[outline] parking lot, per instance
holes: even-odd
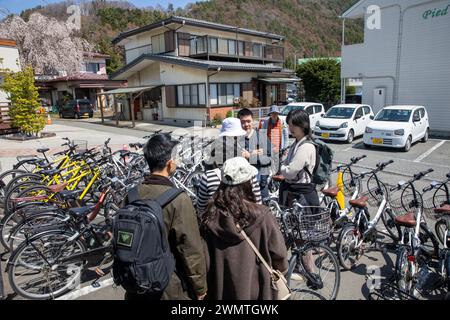
[[[435,139],[431,139],[425,143],[416,143],[408,153],[386,148],[378,148],[364,149],[361,137],[350,144],[330,142],[329,144],[335,154],[334,159],[336,163],[347,163],[351,157],[366,154],[367,158],[359,162],[355,167],[355,171],[361,172],[374,168],[378,162],[393,159],[394,163],[386,168],[385,172],[380,176],[384,182],[394,185],[400,180],[406,180],[417,172],[433,168],[435,171],[417,185],[422,188],[433,180],[441,180],[450,170],[450,141]],[[16,155],[23,153],[24,148],[31,150],[48,145],[52,150],[57,150],[61,142],[61,137],[67,136],[72,139],[89,140],[89,146],[101,144],[107,137],[111,137],[111,144],[116,148],[120,148],[124,143],[139,141],[148,132],[137,130],[123,129],[104,126],[87,121],[62,120],[64,121],[56,121],[56,125],[47,127],[45,131],[53,131],[58,135],[53,138],[24,142],[0,141],[9,152],[0,153],[0,160],[4,171],[14,163]],[[341,273],[341,284],[338,299],[352,300],[367,299],[370,284],[372,280],[367,281],[367,274],[376,269],[376,273],[382,278],[387,278],[391,275],[395,261],[395,253],[389,245],[383,250],[368,250],[361,259],[358,267],[354,270]],[[112,278],[108,274],[93,284],[95,277],[91,271],[82,281],[80,288],[60,298],[63,299],[86,299],[90,300],[107,299],[123,299],[124,289],[112,287]],[[2,259],[2,270],[5,283],[5,290],[8,295],[8,299],[21,299],[14,295],[9,285],[7,275],[3,272],[8,254],[3,254]],[[381,237],[380,242],[389,243],[388,239]],[[373,215],[375,208],[370,208]],[[168,127],[167,131],[173,130]]]

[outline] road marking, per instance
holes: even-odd
[[[447,141],[445,140],[441,140],[441,142],[440,142],[426,152],[424,153],[420,156],[413,161],[415,162],[419,162],[428,156],[437,149],[441,146]]]
[[[54,300],[74,300],[80,297],[104,288],[111,286],[114,282],[113,283],[113,278],[109,278],[100,282],[98,282],[99,287],[94,287],[91,285],[89,285],[80,289],[71,292],[56,299]]]

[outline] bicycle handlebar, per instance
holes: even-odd
[[[383,170],[386,166],[393,163],[395,161],[391,159],[391,160],[385,162],[381,162],[376,165],[376,166],[379,170]]]
[[[430,169],[417,173],[419,174],[414,174],[413,179],[412,178],[411,182],[418,180],[419,180],[425,176],[425,175],[434,171],[434,169],[430,168]]]
[[[431,185],[429,186],[424,188],[423,191],[424,193],[427,192],[431,191],[434,187]]]
[[[367,155],[363,155],[359,157],[352,157],[351,159],[351,163],[354,164],[367,157]]]

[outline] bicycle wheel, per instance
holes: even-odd
[[[378,185],[376,179],[374,175],[371,175],[367,181],[367,189],[368,193],[372,199],[378,201],[382,201],[383,197],[383,195],[378,193],[377,191],[378,189]],[[389,190],[383,182],[379,181],[380,183],[381,188],[389,201],[390,198],[389,195],[390,195]]]
[[[358,190],[362,191],[361,184],[361,180],[351,180],[350,169],[346,168],[342,171],[343,177],[342,175],[344,191],[345,196],[351,197],[355,191],[358,186]]]
[[[29,173],[25,173],[21,175],[19,175],[9,181],[5,188],[5,195],[11,188],[20,183],[29,181],[40,182],[43,178],[42,176],[38,174]]]
[[[447,203],[449,199],[448,200],[444,185],[442,185],[434,192],[433,199],[433,204],[434,208],[438,208],[443,204]]]
[[[11,252],[15,250],[18,246],[28,238],[30,238],[34,235],[41,232],[46,228],[50,228],[55,229],[56,225],[64,220],[67,217],[59,212],[51,211],[42,213],[34,214],[24,219],[10,230],[8,238],[8,247]]]
[[[312,244],[299,254],[294,254],[289,261],[289,267],[287,275],[287,282],[292,291],[290,300],[332,300],[336,299],[339,290],[340,282],[340,275],[339,264],[331,249],[327,246],[322,244]]]
[[[436,222],[435,227],[435,232],[439,241],[442,245],[444,245],[445,239],[444,240],[446,230],[448,229],[447,225],[448,223],[446,219],[444,218]]]
[[[416,272],[416,267],[415,262],[409,261],[408,257],[410,254],[410,249],[407,247],[401,247],[398,252],[397,255],[395,268],[396,280],[398,288],[402,291],[410,295],[414,296],[415,288],[415,283],[414,276]]]
[[[420,225],[419,233],[419,237],[421,244],[421,248],[424,253],[429,257],[436,258],[436,260],[439,256],[439,242],[435,235],[429,230],[427,224],[423,221]]]
[[[29,243],[24,242],[13,253],[10,259],[8,270],[9,283],[14,291],[18,294],[28,299],[40,300],[56,298],[73,289],[79,284],[82,268],[85,262],[81,260],[66,262],[62,262],[61,258],[66,258],[74,254],[82,253],[86,251],[84,244],[79,240],[71,240],[73,233],[66,233],[57,231],[43,234],[35,238]]]
[[[26,171],[22,170],[13,169],[4,172],[0,174],[0,206],[2,206],[3,205],[4,197],[6,193],[6,187],[9,182],[17,176],[20,175],[27,173]]]
[[[40,182],[36,181],[26,181],[17,184],[10,189],[9,189],[5,195],[3,206],[4,212],[2,213],[6,216],[10,214],[16,209],[19,204],[15,203],[12,199],[20,197],[19,196],[19,194],[30,187],[35,186],[41,185]]]
[[[401,200],[402,208],[407,212],[409,212],[419,206],[423,209],[423,199],[421,194],[416,191],[417,204],[414,203],[414,193],[411,187],[409,186],[405,188],[404,188],[401,194]]]
[[[387,231],[392,239],[396,242],[400,240],[401,233],[401,229],[400,228],[395,221],[396,216],[391,208],[386,208],[383,212],[381,216],[382,221]]]
[[[349,224],[342,229],[337,242],[337,253],[339,261],[341,265],[345,270],[349,270],[353,269],[358,261],[362,254],[361,248],[357,246],[361,239],[361,235],[357,227],[353,224]]]

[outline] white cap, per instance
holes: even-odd
[[[246,135],[246,131],[243,130],[241,126],[241,122],[239,119],[230,117],[223,120],[221,130],[219,136],[219,137],[228,136],[241,136]]]
[[[248,162],[245,158],[241,157],[236,157],[225,161],[222,170],[222,183],[229,185],[238,185],[251,180],[253,178],[258,174],[258,170]]]

